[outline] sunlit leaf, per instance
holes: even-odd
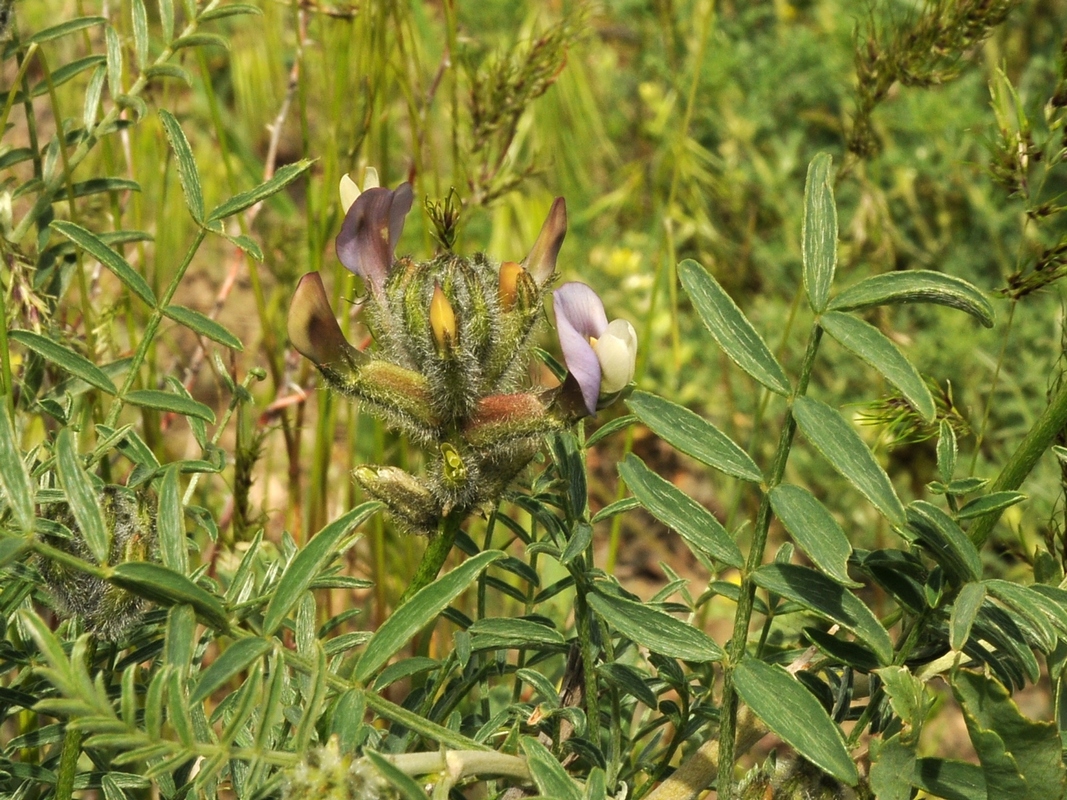
[[[825,309],[833,279],[837,260],[838,219],[833,190],[832,157],[826,153],[820,153],[809,163],[804,196],[804,212],[802,246],[803,262],[803,282],[812,308],[818,313]]]
[[[740,447],[713,425],[693,412],[668,400],[646,392],[635,391],[626,402],[637,417],[657,435],[682,452],[729,475],[758,483],[762,480],[762,474],[752,458]]]
[[[938,304],[958,309],[972,315],[986,327],[993,327],[995,315],[991,304],[979,290],[966,281],[944,273],[925,270],[892,271],[870,277],[848,288],[832,300],[829,305],[830,310],[845,311],[858,310],[877,306],[912,302]]]
[[[177,119],[167,109],[160,109],[159,115],[177,162],[179,178],[188,209],[194,220],[198,223],[204,222],[204,203],[199,172],[188,141]]]
[[[859,778],[856,767],[848,753],[841,730],[831,719],[814,695],[781,667],[746,657],[733,670],[733,681],[739,696],[769,729],[815,765],[846,784],[855,785]]]
[[[935,402],[925,382],[914,367],[892,342],[875,327],[849,314],[838,312],[828,312],[820,318],[820,325],[845,348],[876,369],[894,385],[921,415],[927,423],[933,422],[936,411]]]
[[[834,580],[844,585],[859,586],[847,576],[847,562],[852,549],[845,533],[829,511],[808,490],[789,484],[781,484],[770,491],[770,501],[775,514],[781,521],[799,547],[806,553],[813,563]]]
[[[962,530],[944,511],[925,501],[912,502],[908,507],[907,515],[908,526],[915,531],[934,559],[959,583],[965,583],[977,580],[981,577],[982,569],[981,558],[976,547]]]
[[[653,472],[636,456],[630,454],[619,466],[619,473],[641,503],[651,514],[678,533],[690,545],[706,555],[725,564],[739,568],[744,562],[743,556],[737,544],[713,514],[690,498],[668,481]]]
[[[588,595],[588,602],[591,608],[599,614],[614,628],[629,638],[652,651],[669,657],[698,662],[712,662],[720,660],[725,655],[715,641],[702,631],[653,606],[605,593],[597,593]]]
[[[224,219],[268,198],[278,192],[303,175],[312,166],[313,160],[305,159],[300,161],[285,165],[276,171],[272,178],[251,190],[237,195],[214,209],[209,216],[207,222]]]
[[[681,282],[704,324],[727,356],[749,375],[772,391],[785,396],[790,395],[791,387],[784,371],[755,329],[740,309],[712,276],[699,263],[687,258],[678,266]]]
[[[876,506],[893,525],[902,525],[904,521],[904,509],[888,477],[864,442],[838,411],[820,401],[805,397],[797,397],[793,406],[793,414],[798,426],[812,445],[848,480]]]

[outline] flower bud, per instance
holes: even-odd
[[[501,308],[505,311],[511,310],[515,305],[517,297],[517,282],[524,271],[520,264],[508,261],[501,264],[499,276],[499,299]]]
[[[522,265],[533,277],[538,286],[543,286],[550,281],[555,273],[557,257],[565,237],[567,229],[567,220],[566,205],[563,197],[555,199],[534,245]]]
[[[429,316],[432,333],[438,348],[439,352],[447,352],[456,341],[456,318],[452,307],[439,284],[435,283],[433,296],[431,300]]]
[[[601,397],[616,393],[627,387],[634,377],[637,348],[637,337],[633,326],[627,320],[617,319],[610,322],[600,338],[590,339],[601,368],[601,379],[599,392]]]
[[[436,531],[440,510],[435,499],[427,487],[414,476],[398,468],[389,466],[378,467],[360,466],[353,471],[353,477],[370,496],[385,503],[395,521],[403,528],[413,533],[428,534]]]

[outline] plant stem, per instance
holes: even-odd
[[[118,395],[111,404],[105,424],[110,428],[115,426],[124,403],[124,398],[136,382],[138,374],[152,344],[157,330],[163,318],[162,310],[170,303],[194,256],[207,234],[207,229],[200,228],[194,241],[187,251],[183,261],[154,310],[145,327],[140,343],[131,360],[125,381]]]
[[[792,401],[805,394],[811,375],[823,330],[816,322],[809,337],[799,379],[790,400],[772,467],[765,484],[754,531],[752,544],[741,583],[733,633],[727,652],[728,660],[725,666],[722,704],[720,711],[719,751],[722,755],[718,765],[718,797],[722,800],[729,800],[732,792],[738,698],[732,680],[732,668],[744,657],[756,588],[750,576],[762,563],[771,518],[770,491],[781,482],[796,429],[796,423],[792,414]]]
[[[58,800],[68,800],[72,797],[74,782],[84,734],[83,730],[71,728],[68,723],[65,732],[57,774],[54,797]],[[91,673],[92,662],[95,658],[97,646],[97,641],[95,637],[90,637],[87,646],[85,656],[87,671]]]
[[[1063,383],[1055,393],[1045,410],[1030,429],[1018,447],[1004,465],[1000,473],[990,487],[989,492],[1017,490],[1032,470],[1043,453],[1055,442],[1055,438],[1067,425],[1067,383]],[[1000,516],[1000,512],[993,512],[977,519],[967,533],[979,549],[985,542]]]
[[[411,582],[397,604],[397,608],[403,605],[420,590],[435,580],[449,553],[450,553],[460,526],[461,516],[455,513],[450,513],[441,519],[438,533],[430,541],[416,570]]]
[[[706,742],[675,770],[673,774],[646,796],[644,800],[693,800],[704,793],[720,769],[721,740],[714,739]],[[737,726],[738,730],[736,739],[738,751],[743,752],[752,746],[768,732],[750,713],[740,714]],[[723,797],[720,789],[719,797]]]

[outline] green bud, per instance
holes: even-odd
[[[350,754],[341,752],[336,735],[323,747],[310,749],[301,763],[286,772],[282,797],[286,800],[397,800],[399,794],[377,773],[366,759],[356,759]]]
[[[353,471],[353,477],[370,496],[385,503],[394,519],[401,527],[413,533],[425,535],[436,532],[438,519],[442,512],[440,506],[432,493],[418,478],[398,468],[389,466],[360,466]]]

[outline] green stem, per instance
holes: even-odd
[[[881,701],[882,691],[880,687],[879,689],[871,692],[868,698],[868,702],[853,728],[846,742],[846,747],[850,751],[856,747]],[[906,627],[901,643],[897,648],[893,661],[893,666],[902,666],[905,662],[918,642],[924,627],[924,617],[920,616],[912,621],[911,625]]]
[[[597,653],[592,640],[592,613],[586,601],[586,587],[583,580],[579,580],[576,574],[575,617],[576,630],[583,664],[585,701],[589,738],[599,749],[600,743],[600,719],[596,659]]]
[[[403,605],[420,590],[435,580],[452,548],[459,530],[461,519],[461,515],[454,513],[450,513],[441,519],[438,534],[431,539],[416,570],[411,582],[397,604],[397,608]]]
[[[1013,326],[1015,312],[1018,305],[1018,299],[1011,302],[1007,321],[1002,338],[1002,342],[1000,351],[986,398],[982,421],[977,435],[970,465],[969,473],[973,475],[985,435],[998,384]]]
[[[792,413],[792,401],[806,393],[823,331],[816,321],[810,335],[797,385],[791,397],[771,470],[766,482],[758,513],[751,547],[741,585],[732,638],[728,646],[728,659],[725,670],[722,705],[720,711],[719,751],[722,755],[718,765],[718,797],[722,800],[730,800],[732,793],[738,699],[732,680],[732,667],[740,661],[745,653],[756,587],[751,578],[752,573],[762,564],[771,518],[770,491],[781,482],[797,426]]]
[[[58,800],[70,800],[72,796],[78,761],[81,753],[81,747],[84,736],[83,730],[71,728],[68,724],[65,731],[57,774],[54,797]],[[90,637],[85,655],[87,671],[92,672],[92,663],[95,658],[97,643],[96,637]]]
[[[146,325],[139,345],[132,358],[125,381],[118,396],[112,402],[105,424],[113,428],[116,424],[124,403],[124,398],[135,384],[141,367],[154,340],[155,335],[163,318],[162,310],[170,303],[194,256],[207,234],[207,229],[200,228],[193,243],[187,251],[181,265],[169,284],[162,298],[158,303]]]
[[[1056,436],[1067,427],[1067,381],[1055,393],[1045,410],[1030,429],[1015,451],[1004,465],[1000,473],[990,487],[989,492],[1017,490],[1032,470],[1041,456],[1055,441]],[[993,512],[976,520],[967,533],[979,549],[985,542],[1000,516],[1000,512]]]

